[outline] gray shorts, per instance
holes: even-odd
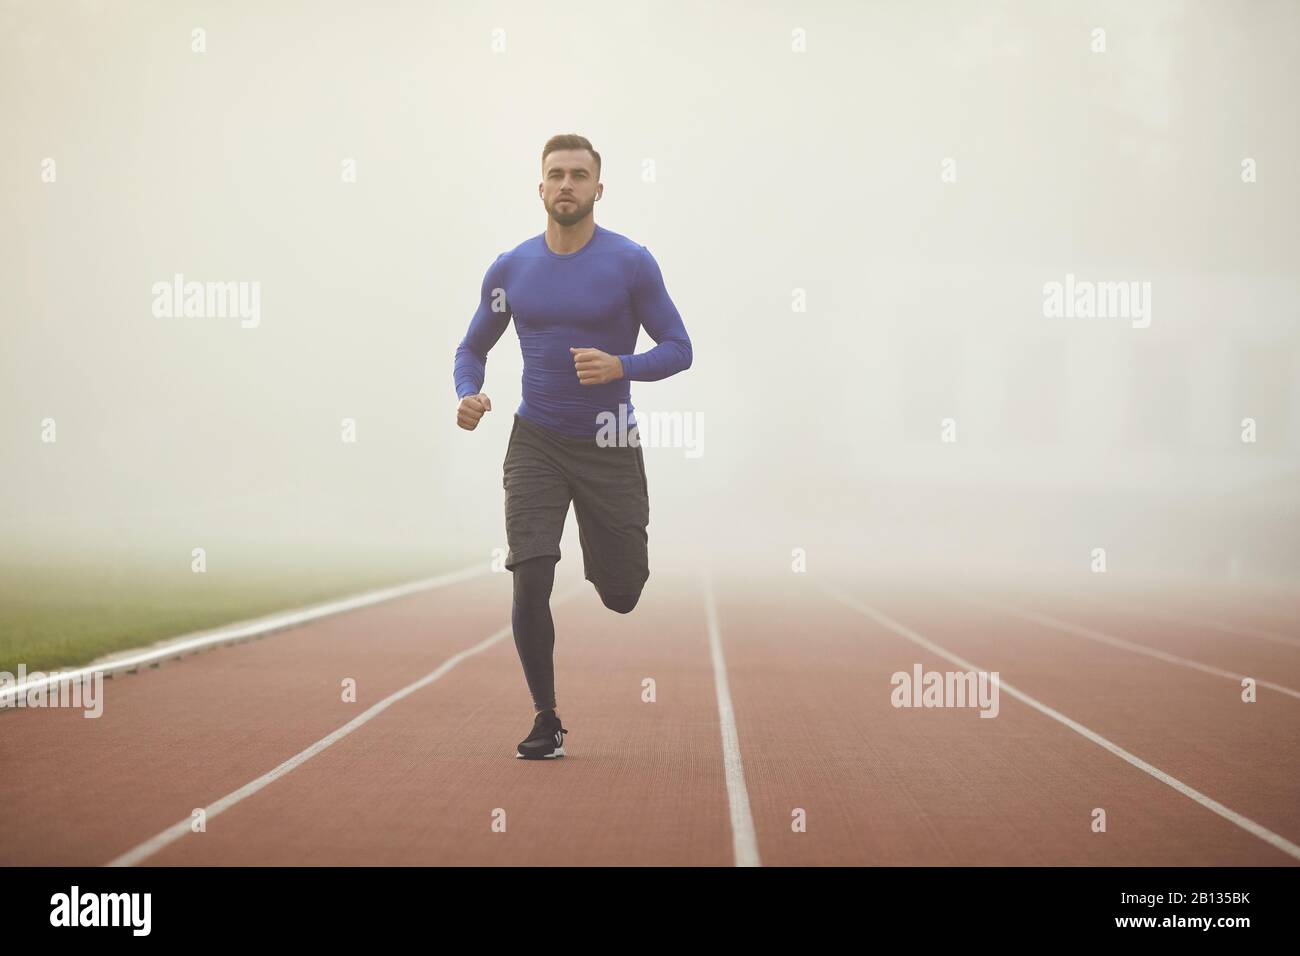
[[[604,594],[638,594],[649,576],[647,527],[649,519],[648,490],[642,449],[639,444],[601,446],[592,438],[569,437],[516,414],[503,466],[507,539],[509,547],[505,568],[512,571],[519,562],[541,555],[561,556],[560,543],[571,500],[575,506],[586,577]],[[629,439],[636,434],[635,426],[629,430]]]

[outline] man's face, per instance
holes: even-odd
[[[586,149],[552,151],[545,159],[540,193],[546,212],[560,225],[569,226],[581,221],[592,213],[594,203],[603,189],[597,181],[594,157]]]

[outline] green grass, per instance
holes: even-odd
[[[191,632],[456,570],[470,561],[423,557],[414,561],[351,566],[323,563],[311,569],[287,565],[192,573],[187,559],[98,565],[70,560],[36,562],[10,558],[0,560],[0,670],[16,674],[20,661],[28,672],[70,668],[103,656]]]

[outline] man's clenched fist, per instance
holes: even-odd
[[[466,396],[460,400],[457,410],[457,424],[462,428],[468,430],[475,430],[484,413],[491,410],[490,400],[486,394],[478,393],[478,394]]]
[[[619,357],[594,348],[571,348],[570,350],[580,384],[585,385],[604,384],[622,378],[624,373]]]

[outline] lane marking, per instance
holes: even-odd
[[[1005,680],[1000,680],[1000,688],[1022,702],[1055,720],[1260,839],[1300,861],[1300,846],[1210,798],[1204,794],[1134,755],[1074,720],[1049,707],[1014,687]],[[952,653],[884,614],[844,594],[832,586],[814,577],[813,583],[836,599],[893,632],[966,670],[973,671],[984,670]]]
[[[1022,619],[1061,631],[1213,675],[1232,679],[1238,683],[1251,675],[1240,674],[1124,639],[1096,630],[1013,605],[986,599],[964,592],[942,591],[950,596],[987,607]],[[1300,691],[1273,682],[1251,677],[1259,687],[1265,687],[1300,700]]]
[[[703,575],[705,606],[716,695],[720,720],[726,782],[733,842],[734,866],[761,866],[749,799],[744,779],[739,742],[720,637],[711,579],[707,570]]]
[[[1247,636],[1300,648],[1300,639],[1293,638],[1271,631],[1247,625],[1231,625],[1215,619],[1177,613],[1161,609],[1126,604],[1115,601],[1092,597],[1089,598],[1116,610],[1147,615],[1153,617],[1175,623],[1217,631],[1233,636]]]
[[[304,623],[422,591],[461,582],[489,572],[490,566],[480,561],[466,568],[402,585],[371,591],[229,625],[181,636],[160,647],[124,657],[104,660],[73,670],[60,670],[51,675],[7,685],[0,690],[0,704],[4,704],[22,694],[58,682],[78,680],[99,673],[110,676],[181,656],[213,645],[227,643],[294,627]]]
[[[439,679],[463,660],[484,651],[512,633],[512,625],[508,624],[476,644],[453,655],[432,672],[383,699],[352,720],[258,778],[231,792],[204,808],[205,821],[209,821],[231,807],[259,791],[353,732],[403,698]],[[105,864],[114,867],[135,865],[190,833],[192,818],[187,817]],[[567,590],[551,602],[553,607],[562,604],[584,589],[587,582],[583,581]]]

